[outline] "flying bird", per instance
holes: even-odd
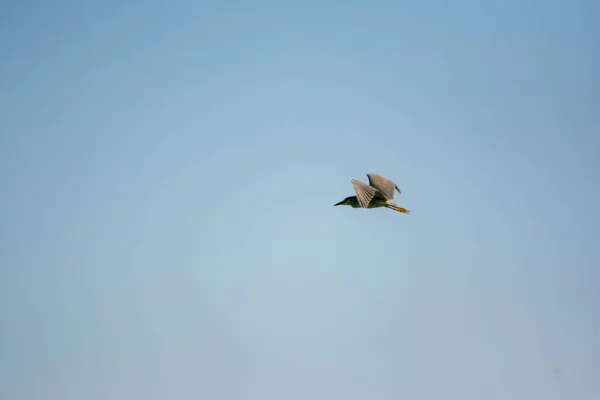
[[[394,195],[396,190],[401,194],[400,190],[394,182],[377,174],[369,173],[367,176],[369,181],[368,185],[353,178],[351,182],[357,195],[348,197],[333,206],[346,205],[355,208],[375,208],[386,207],[402,213],[409,213],[411,212],[393,201]]]

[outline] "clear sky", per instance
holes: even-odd
[[[0,398],[10,400],[229,399],[600,400],[600,4],[593,1],[461,1],[332,3],[230,2],[208,4],[141,2],[2,2],[0,18]],[[409,216],[386,209],[360,210],[332,205],[353,193],[350,181],[377,172],[395,181],[403,192],[395,200],[412,212]]]

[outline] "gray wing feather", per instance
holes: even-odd
[[[384,196],[386,200],[392,200],[394,197],[394,190],[396,189],[401,194],[400,190],[394,182],[377,174],[369,173],[371,174],[367,174],[369,181],[369,185],[377,190]]]
[[[377,192],[376,189],[362,182],[353,179],[352,181],[357,197],[360,207],[367,208],[369,204]]]

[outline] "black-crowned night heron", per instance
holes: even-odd
[[[377,208],[384,207],[405,213],[409,213],[409,211],[393,201],[394,193],[394,189],[401,193],[397,185],[393,182],[377,174],[371,173],[367,175],[369,181],[369,185],[357,180],[352,179],[352,184],[357,195],[346,198],[333,206],[346,205],[355,208]]]

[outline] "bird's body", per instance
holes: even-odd
[[[350,206],[353,208],[377,208],[384,207],[405,213],[409,213],[409,211],[393,201],[394,195],[394,189],[401,193],[397,185],[388,179],[376,174],[369,173],[367,176],[369,180],[369,185],[354,179],[351,181],[357,195],[348,197],[333,206],[344,205]]]

